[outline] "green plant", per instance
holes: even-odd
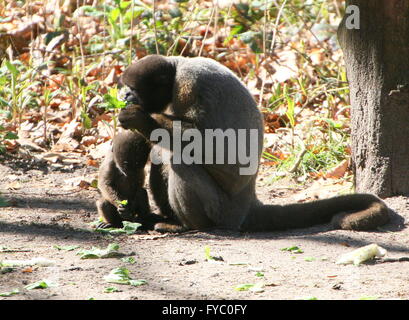
[[[36,72],[35,70],[27,67],[17,60],[14,61],[4,60],[0,69],[0,92],[2,97],[0,101],[0,107],[5,107],[9,110],[9,114],[8,118],[18,125],[21,123],[23,113],[27,106],[37,106],[37,101],[34,97],[38,96],[32,88],[40,83],[37,81],[33,81],[33,77]]]
[[[69,71],[64,81],[65,85],[60,87],[59,93],[64,93],[68,95],[71,101],[73,112],[73,118],[78,114],[80,118],[82,127],[83,131],[92,128],[92,121],[90,116],[88,112],[88,107],[91,97],[100,96],[100,94],[98,90],[100,86],[100,82],[96,81],[89,84],[79,75],[81,71],[73,69],[70,75]]]
[[[51,91],[51,89],[47,88],[45,88],[43,94],[43,99],[44,107],[43,116],[44,128],[43,135],[45,143],[48,143],[47,126],[47,111],[51,101],[53,97],[57,95],[60,92],[56,91]]]
[[[103,107],[108,111],[112,112],[113,116],[112,115],[113,123],[113,131],[115,135],[115,133],[117,129],[118,119],[117,119],[119,111],[123,108],[126,107],[126,102],[122,101],[118,99],[118,88],[114,87],[109,90],[109,93],[105,94],[103,98],[104,102],[100,105]],[[105,122],[106,125],[110,125],[109,124]]]

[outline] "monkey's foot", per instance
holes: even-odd
[[[166,221],[167,219],[162,216],[157,214],[150,213],[148,214],[140,215],[135,217],[132,222],[136,222],[142,224],[142,225],[139,230],[154,230],[154,226],[158,223]]]
[[[161,233],[181,233],[187,231],[188,229],[181,225],[176,223],[171,222],[173,223],[159,222],[161,223],[156,223],[154,227],[154,230]]]
[[[117,228],[121,228],[124,226],[122,225],[114,225],[110,223],[106,222],[100,222],[96,227],[96,229],[102,229]]]

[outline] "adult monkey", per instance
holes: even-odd
[[[155,165],[151,167],[150,185],[154,198],[163,214],[172,216],[187,229],[204,229],[214,226],[245,231],[266,231],[305,227],[331,221],[335,228],[362,230],[372,229],[389,222],[388,208],[378,197],[367,194],[351,194],[308,203],[284,205],[264,205],[256,198],[255,187],[257,172],[250,175],[239,174],[244,165],[225,162],[224,164],[179,164]],[[171,135],[173,121],[180,121],[182,133],[193,127],[203,133],[207,129],[232,129],[236,132],[240,129],[256,129],[258,133],[256,141],[258,145],[257,168],[261,154],[263,141],[263,120],[254,100],[248,90],[230,70],[215,61],[205,58],[164,57],[157,55],[151,55],[143,58],[126,69],[120,81],[131,89],[128,100],[140,104],[129,106],[121,111],[118,118],[123,128],[138,130],[148,141],[154,129],[166,129]],[[247,139],[245,148],[248,153],[252,146]],[[173,231],[162,225],[157,228],[163,231]]]

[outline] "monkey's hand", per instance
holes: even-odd
[[[128,203],[126,204],[119,204],[117,208],[118,213],[122,220],[128,221],[132,221],[135,215],[135,209],[133,204],[128,201]]]
[[[155,121],[150,115],[150,114],[143,110],[140,105],[131,105],[123,109],[122,109],[118,117],[119,122],[124,129],[135,129],[144,135],[154,126],[155,128]]]

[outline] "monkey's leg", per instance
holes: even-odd
[[[138,216],[142,218],[147,216],[150,214],[150,210],[148,194],[146,190],[143,188],[141,188],[137,190],[135,197],[135,210]]]
[[[103,218],[104,222],[100,223],[97,227],[98,228],[119,228],[123,227],[122,220],[118,213],[117,208],[109,202],[102,198],[96,201],[97,208],[99,215]]]
[[[152,228],[159,232],[172,232],[176,233],[185,231],[187,229],[182,226],[172,209],[169,202],[168,187],[169,165],[156,165],[152,163],[150,173],[149,181],[150,187],[154,200],[156,204],[159,208],[161,216],[153,214],[150,215],[147,222],[145,222],[145,225],[152,223]]]
[[[200,230],[207,229],[215,225],[221,226],[225,226],[224,207],[224,203],[226,203],[227,196],[223,190],[216,184],[212,178],[201,165],[196,165],[172,164],[169,171],[168,189],[169,197],[169,202],[171,207],[181,223],[187,228]]]
[[[161,215],[170,218],[174,218],[176,217],[173,211],[170,206],[169,202],[168,189],[168,185],[169,167],[166,165],[157,165],[152,163],[150,173],[149,181],[150,187],[155,203],[159,207]]]
[[[151,213],[149,202],[148,193],[144,188],[140,188],[136,193],[133,206],[135,211],[136,215],[133,220],[134,221],[142,224],[141,230],[153,230],[157,223],[165,222],[167,220],[162,216],[157,214]]]

